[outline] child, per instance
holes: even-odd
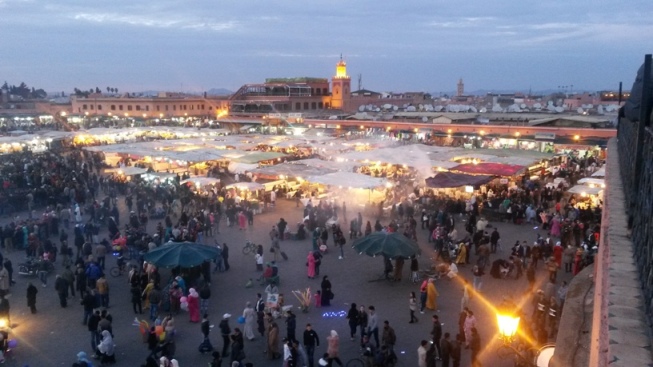
[[[315,306],[316,308],[320,308],[321,306],[321,291],[319,290],[317,290],[316,294],[314,296],[315,302]]]

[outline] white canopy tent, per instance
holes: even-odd
[[[592,177],[605,177],[605,167],[601,167],[601,168],[597,170],[597,171],[592,174]]]
[[[193,183],[195,186],[204,187],[202,186],[214,185],[220,182],[220,179],[209,177],[202,177],[196,176],[198,177],[192,177],[188,179],[180,181],[181,184],[185,184],[189,182]]]
[[[579,180],[578,183],[588,185],[595,185],[603,187],[605,186],[605,181],[604,179],[596,178],[583,178]]]
[[[265,188],[265,186],[259,183],[251,182],[239,182],[237,183],[231,184],[227,186],[226,185],[226,189],[234,189],[247,190],[251,191],[260,190]]]
[[[128,166],[126,167],[114,168],[110,168],[105,170],[106,173],[116,173],[120,175],[130,176],[135,175],[143,174],[147,172],[147,169],[138,167]]]
[[[572,187],[567,191],[568,193],[584,195],[597,195],[599,194],[604,190],[600,187],[591,187],[583,185],[577,185]]]
[[[356,173],[340,171],[319,176],[312,176],[306,179],[312,183],[317,183],[329,186],[347,187],[351,188],[368,189],[372,189],[384,186],[387,184],[387,180],[383,178],[378,178]]]

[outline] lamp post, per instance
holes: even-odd
[[[523,356],[522,353],[513,346],[514,338],[518,330],[520,317],[512,313],[497,312],[497,323],[499,331],[499,337],[502,342],[497,351],[498,355],[502,358],[507,358],[513,355],[519,359],[523,365],[531,367],[538,367],[535,363]]]

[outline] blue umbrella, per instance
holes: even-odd
[[[393,258],[402,257],[406,258],[420,254],[420,249],[416,243],[402,234],[397,233],[373,232],[370,235],[356,239],[353,243],[352,247],[359,253],[364,253],[370,256],[385,255],[386,257]]]
[[[205,245],[197,243],[187,242],[169,242],[149,252],[144,255],[144,260],[157,266],[168,268],[177,267],[188,268],[200,265],[205,261],[214,259],[219,255],[219,250],[215,247]]]

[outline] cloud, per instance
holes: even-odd
[[[204,30],[221,31],[232,30],[238,27],[239,23],[236,21],[212,22],[207,22],[196,19],[176,19],[161,17],[150,17],[144,16],[124,15],[116,13],[79,13],[72,16],[75,20],[95,23],[118,24],[125,24],[135,26],[139,26],[159,28],[170,28],[185,29]]]
[[[432,21],[427,23],[428,26],[438,28],[474,28],[483,26],[497,19],[494,17],[461,17],[451,20],[438,20]]]

